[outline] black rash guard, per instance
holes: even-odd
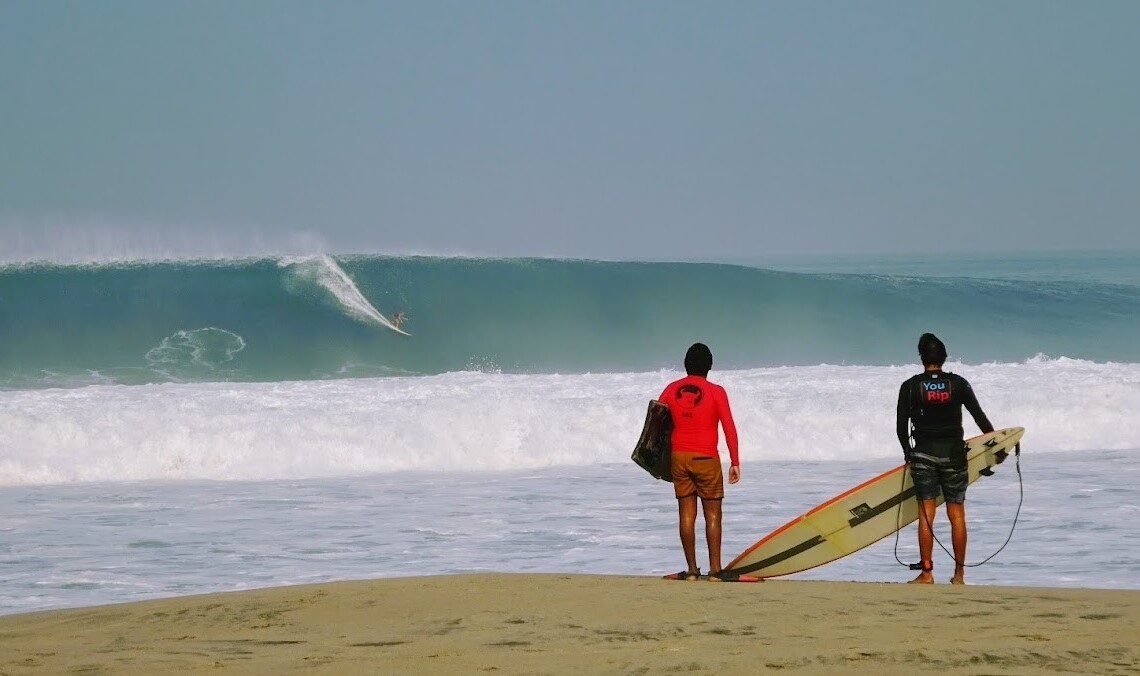
[[[962,425],[962,406],[968,410],[982,433],[992,432],[994,428],[982,410],[970,385],[966,379],[953,373],[936,370],[915,375],[904,382],[900,388],[896,416],[896,431],[905,456],[909,459],[911,451],[909,421],[913,423],[913,433],[915,448],[931,455],[948,457],[955,444],[960,446],[964,433]]]

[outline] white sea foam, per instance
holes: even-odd
[[[229,331],[214,327],[206,327],[192,330],[180,330],[162,340],[160,344],[146,353],[145,358],[151,368],[174,372],[186,368],[210,371],[224,369],[234,356],[246,347],[245,341],[239,336]]]
[[[193,383],[136,386],[98,385],[70,390],[0,391],[0,485],[32,485],[77,482],[209,479],[214,480],[279,480],[424,470],[479,471],[627,463],[648,403],[677,372],[646,373],[565,375],[517,375],[467,372],[431,376],[264,383]],[[740,432],[743,463],[883,459],[893,462],[901,456],[894,434],[894,409],[899,385],[916,367],[818,366],[712,372],[712,379],[727,386]],[[1140,396],[1140,364],[1106,364],[1066,359],[1036,359],[1021,363],[947,366],[969,378],[994,425],[1027,427],[1023,447],[1030,453],[1096,449],[1140,449],[1140,423],[1132,405]],[[966,434],[978,432],[966,415]]]
[[[0,492],[0,561],[5,577],[0,589],[0,614],[251,588],[335,580],[484,571],[637,575],[660,575],[683,566],[671,485],[654,480],[628,461],[621,464],[483,472],[433,471],[288,481],[179,481],[115,482],[9,487]],[[1133,451],[1117,451],[1078,452],[1038,453],[1033,449],[970,486],[968,496],[969,564],[979,563],[1002,548],[1021,509],[1011,540],[989,564],[967,570],[970,584],[1138,588],[1140,521],[1132,517],[1140,504],[1140,466]],[[747,464],[740,483],[726,487],[723,554],[732,558],[767,533],[819,503],[895,464],[874,460]],[[857,553],[793,578],[899,582],[914,576],[903,564],[918,559],[914,525]],[[935,547],[936,576],[944,583],[952,569],[951,556]],[[940,511],[934,526],[940,541],[949,548],[947,521]],[[698,548],[698,562],[708,568],[703,537]]]

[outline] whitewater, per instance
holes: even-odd
[[[469,472],[592,466],[627,462],[650,399],[682,372],[665,370],[651,373],[557,375],[521,375],[470,372],[428,376],[261,383],[201,383],[0,391],[0,423],[4,452],[0,462],[0,486],[85,482],[213,480],[222,481],[288,480],[411,471]],[[882,367],[813,366],[715,372],[709,377],[729,389],[744,456],[754,462],[794,462],[875,459],[888,464],[900,457],[893,418],[899,383],[920,369],[910,366]],[[1097,364],[1064,358],[1030,360],[1021,364],[946,365],[970,379],[995,425],[1027,427],[1026,444],[1036,453],[1133,449],[1140,438],[1140,419],[1132,412],[1140,387],[1140,364]]]
[[[671,487],[650,477],[628,460],[649,400],[676,376],[687,344],[704,339],[717,355],[710,378],[728,389],[741,438],[742,482],[727,491],[724,553],[731,557],[800,512],[901,462],[893,417],[899,382],[918,370],[913,346],[922,330],[939,332],[951,350],[949,369],[968,377],[994,425],[1026,427],[1022,456],[971,487],[967,506],[972,563],[998,549],[1018,518],[1010,543],[994,560],[967,573],[971,583],[1135,588],[1140,551],[1140,420],[1132,413],[1140,392],[1140,293],[1130,263],[1107,270],[1102,259],[1055,277],[1038,261],[984,278],[958,275],[981,268],[954,261],[892,270],[780,270],[716,264],[317,256],[213,261],[138,261],[88,265],[24,262],[0,267],[0,614],[313,581],[491,570],[656,575],[681,565]],[[902,581],[916,552],[913,526],[865,550],[794,578]],[[689,316],[654,291],[680,276],[690,281],[681,299],[715,296],[705,312]],[[384,323],[397,309],[408,312],[411,337],[399,335]],[[936,565],[949,568],[949,557],[936,550]]]

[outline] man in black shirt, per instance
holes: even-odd
[[[899,392],[896,420],[896,430],[914,482],[919,511],[918,537],[922,571],[911,583],[933,583],[933,537],[932,526],[936,513],[936,501],[940,491],[944,497],[947,516],[951,524],[953,549],[956,563],[951,584],[964,584],[964,568],[967,539],[964,503],[968,477],[962,422],[962,407],[966,408],[984,434],[994,429],[982,410],[970,385],[965,378],[942,370],[947,354],[945,346],[933,333],[923,333],[917,345],[925,371],[904,381]]]

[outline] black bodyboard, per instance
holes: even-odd
[[[671,454],[670,437],[674,426],[668,406],[658,400],[650,400],[643,429],[631,457],[636,464],[658,479],[672,482],[671,469]]]

